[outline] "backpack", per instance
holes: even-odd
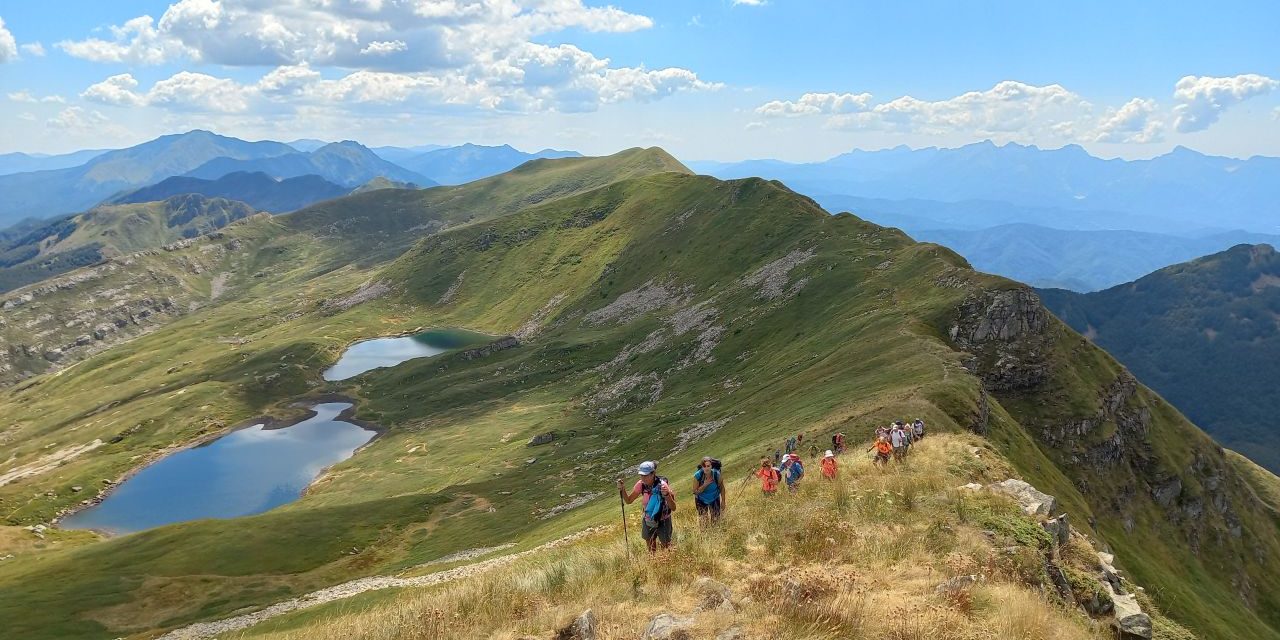
[[[650,526],[654,526],[662,520],[670,518],[671,510],[665,499],[662,498],[659,488],[662,483],[666,482],[666,478],[656,475],[654,485],[649,489],[644,510],[644,517],[646,521]],[[642,493],[645,491],[642,486]]]

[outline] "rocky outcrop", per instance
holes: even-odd
[[[551,443],[556,439],[556,432],[553,431],[548,432],[536,435],[529,440],[526,446],[531,447]]]
[[[692,618],[680,617],[667,613],[660,613],[652,619],[641,636],[641,640],[691,640],[689,629],[692,625]]]
[[[948,334],[953,344],[975,356],[965,362],[966,366],[983,380],[985,387],[993,391],[1004,391],[1034,388],[1046,380],[1049,372],[1047,357],[1051,344],[1048,336],[1049,314],[1033,291],[1021,289],[983,290],[969,296],[959,306]]]
[[[521,343],[514,337],[508,336],[479,347],[464,350],[458,355],[465,360],[471,360],[485,357],[502,350],[518,347]]]
[[[1001,482],[988,485],[989,490],[1012,497],[1027,515],[1035,516],[1037,515],[1048,516],[1058,510],[1056,497],[1043,493],[1024,481],[1015,479],[1009,479]]]
[[[591,609],[587,609],[573,621],[557,633],[556,640],[596,640],[597,636],[595,615]]]

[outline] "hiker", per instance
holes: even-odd
[[[905,454],[905,443],[904,441],[905,435],[900,425],[896,424],[890,431],[890,436],[889,440],[893,450],[893,455],[896,462],[901,462]]]
[[[837,455],[845,453],[844,434],[838,432],[832,435],[832,449]]]
[[[922,419],[916,418],[912,424],[912,428],[916,441],[922,440],[925,433],[925,424]]]
[[[828,480],[834,480],[837,475],[837,462],[834,454],[832,450],[827,450],[821,462],[821,469],[823,477]]]
[[[726,496],[725,486],[721,474],[718,461],[707,455],[702,460],[697,471],[693,474],[695,506],[700,519],[704,524],[717,521],[722,513]]]
[[[876,454],[874,460],[875,464],[882,466],[888,462],[893,449],[887,438],[883,436],[879,436],[876,440],[872,447],[867,450],[870,451],[875,450]]]
[[[781,476],[778,469],[771,465],[767,458],[762,458],[760,462],[760,469],[756,472],[756,476],[760,478],[762,482],[762,490],[765,496],[770,496],[775,495]]]
[[[782,452],[775,449],[773,456],[773,466],[778,468],[781,464],[781,460]]]
[[[784,462],[784,466],[780,470],[789,490],[793,492],[797,489],[797,485],[804,475],[804,469],[800,459],[799,455],[792,453]]]
[[[902,425],[904,444],[904,456],[909,454],[914,443],[914,432],[912,427],[903,423]]]
[[[785,444],[785,449],[784,453],[788,456],[797,450],[797,438],[793,436],[788,438]]]
[[[819,450],[817,446],[812,443],[809,448],[809,454],[811,458],[817,458]]]
[[[875,436],[877,439],[883,437],[888,439],[890,428],[882,425],[876,428],[875,432]]]
[[[656,474],[657,462],[645,461],[640,464],[638,471],[640,477],[630,493],[626,492],[622,478],[618,480],[618,488],[623,499],[628,505],[644,495],[643,519],[641,535],[646,542],[651,553],[656,552],[659,541],[664,549],[669,548],[673,535],[672,513],[677,507],[674,493],[666,479]]]

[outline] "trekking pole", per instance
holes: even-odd
[[[626,508],[625,500],[622,495],[622,491],[620,489],[619,496],[621,509],[622,521],[624,532],[624,540],[626,547],[629,561],[631,558],[631,548],[629,542],[629,536],[627,526],[625,513],[626,511],[625,506]]]

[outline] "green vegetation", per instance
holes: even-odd
[[[1280,471],[1280,430],[1274,426],[1280,413],[1280,396],[1275,393],[1274,381],[1280,372],[1280,258],[1269,245],[1241,245],[1228,251],[1157,271],[1132,283],[1084,296],[1054,289],[1040,292],[1047,306],[1066,322],[1114,355],[1140,378],[1226,446],[1239,452],[1274,472]]]
[[[1275,476],[1244,473],[1173,409],[1129,378],[1114,361],[1047,314],[1024,287],[973,272],[957,254],[847,215],[834,216],[776,182],[695,177],[660,150],[636,150],[609,157],[534,161],[488,181],[419,191],[383,190],[325,202],[289,215],[241,221],[175,252],[144,256],[156,269],[235,245],[183,279],[180,291],[206,291],[215,274],[226,273],[224,295],[55,374],[40,375],[0,394],[0,408],[12,424],[0,433],[13,455],[0,472],[39,464],[99,439],[103,444],[0,487],[0,515],[14,525],[41,522],[82,499],[70,486],[97,488],[152,458],[265,413],[284,419],[303,410],[299,403],[337,392],[356,399],[356,415],[385,429],[367,448],[327,472],[300,501],[249,519],[192,522],[96,543],[27,552],[0,565],[0,625],[29,637],[112,637],[220,617],[356,577],[400,571],[465,550],[512,542],[519,551],[615,518],[614,480],[641,459],[657,459],[684,495],[684,474],[705,451],[722,458],[732,487],[789,433],[803,431],[816,444],[843,430],[856,447],[875,424],[902,417],[923,417],[934,434],[984,431],[978,456],[947,456],[924,477],[868,486],[889,495],[831,495],[832,509],[796,517],[803,526],[842,512],[852,523],[881,519],[939,550],[955,543],[944,526],[982,527],[1021,549],[1013,559],[1021,581],[1040,584],[1045,536],[1033,523],[990,496],[936,503],[957,478],[997,481],[1016,473],[1059,498],[1077,529],[1116,549],[1119,563],[1175,621],[1206,637],[1280,637],[1280,539],[1274,514],[1253,497]],[[454,327],[520,338],[520,345],[472,358],[458,352],[409,362],[329,385],[319,377],[348,343],[372,336],[407,333],[422,327]],[[1048,627],[1069,633],[1036,595],[1003,587],[974,600],[978,617],[1014,638]],[[812,528],[776,541],[774,561],[836,553]],[[631,576],[657,585],[695,569],[723,571],[693,545],[664,575]],[[1027,602],[1037,621],[1009,626],[982,602]],[[730,535],[722,552],[743,561],[756,542]],[[561,568],[541,594],[578,583],[573,568]],[[617,576],[616,549],[592,574]],[[526,587],[509,585],[494,606],[519,599]],[[476,592],[463,590],[448,602],[479,607]],[[932,563],[888,548],[890,561]],[[553,443],[527,447],[532,436],[555,431]],[[796,613],[818,629],[824,613]],[[932,590],[936,575],[911,588]],[[380,282],[384,294],[360,297]],[[549,617],[527,624],[550,629]]]

